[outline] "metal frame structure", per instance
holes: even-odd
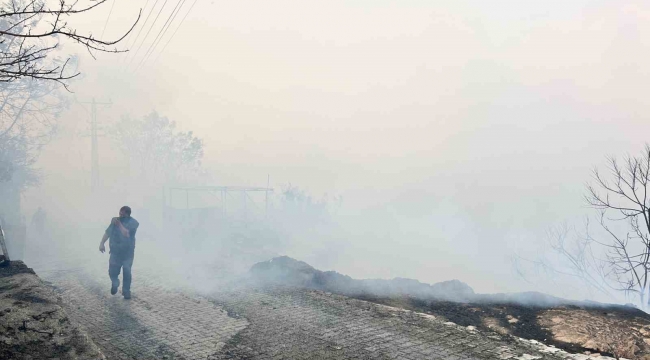
[[[189,194],[191,192],[208,192],[214,195],[218,193],[220,196],[223,214],[226,215],[227,211],[227,200],[229,193],[243,193],[244,205],[245,212],[247,208],[247,198],[254,202],[248,193],[251,192],[265,192],[265,216],[268,216],[268,203],[269,193],[272,193],[275,189],[267,187],[255,187],[233,186],[195,186],[191,187],[169,187],[163,189],[163,197],[164,207],[168,206],[166,189],[169,191],[169,205],[171,205],[173,200],[173,191],[180,191],[185,192],[186,204],[186,209],[190,209]]]
[[[3,253],[5,260],[5,261],[9,262],[11,260],[10,259],[6,245],[6,243],[4,231],[1,225],[0,226],[0,247]]]

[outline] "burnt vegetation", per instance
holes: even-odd
[[[570,352],[595,352],[614,357],[639,358],[650,354],[650,315],[634,307],[583,301],[575,301],[558,298],[535,292],[506,294],[477,294],[467,285],[457,280],[447,281],[431,285],[411,279],[396,278],[389,280],[373,279],[359,280],[331,271],[320,271],[305,263],[285,256],[259,263],[251,268],[252,279],[263,284],[280,284],[335,293],[358,299],[433,315],[443,320],[485,331],[505,341],[514,341],[514,337],[536,340]]]

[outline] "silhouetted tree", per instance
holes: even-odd
[[[188,132],[177,131],[175,122],[173,122],[154,111],[142,118],[133,118],[126,116],[112,126],[108,133],[129,160],[131,169],[138,178],[149,181],[153,184],[177,182],[196,174],[200,169],[203,152],[203,142],[190,131]]]
[[[67,107],[69,102],[66,96],[59,91],[57,83],[49,82],[42,82],[29,78],[25,78],[8,83],[0,83],[0,156],[5,164],[11,163],[11,165],[0,165],[0,172],[5,174],[4,180],[9,180],[11,176],[10,168],[20,169],[24,172],[30,172],[27,168],[35,162],[41,147],[49,141],[56,130],[57,120],[60,115]]]

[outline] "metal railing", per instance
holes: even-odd
[[[11,260],[10,259],[6,245],[5,236],[4,230],[3,229],[1,224],[0,226],[0,246],[4,256],[6,262],[8,262]]]

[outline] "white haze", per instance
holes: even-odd
[[[155,110],[205,140],[204,166],[208,175],[200,184],[266,186],[267,174],[276,193],[290,182],[318,199],[327,193],[343,198],[335,213],[336,226],[294,230],[289,246],[281,252],[324,270],[335,270],[356,278],[407,277],[430,283],[451,279],[465,281],[478,292],[504,292],[536,290],[575,299],[593,296],[567,282],[530,284],[513,273],[510,261],[515,253],[535,255],[544,244],[546,229],[564,221],[575,222],[592,213],[582,199],[592,166],[604,166],[605,156],[639,152],[650,129],[648,120],[650,5],[641,1],[548,1],[542,2],[480,1],[199,1],[159,60],[132,72],[148,46],[147,42],[129,69],[124,55],[96,54],[97,61],[69,42],[63,50],[79,53],[83,78],[71,84],[78,101],[113,100],[112,108],[98,107],[99,122],[110,124],[123,115],[141,116]],[[78,135],[87,128],[88,106],[73,105],[62,119],[58,138],[44,149],[39,165],[45,175],[42,185],[29,191],[22,200],[26,217],[42,205],[60,232],[99,262],[108,260],[95,253],[103,230],[122,204],[132,204],[135,218],[148,211],[153,219],[159,212],[155,200],[146,201],[118,184],[124,159],[106,138],[99,138],[103,200],[94,202],[89,197],[90,170],[89,139]],[[127,28],[145,1],[117,1],[105,37],[116,37]],[[148,260],[145,248],[159,247],[164,254],[174,239],[158,240],[153,230],[148,237],[147,222],[143,220],[135,268]],[[77,27],[101,33],[109,4],[103,10],[84,18]],[[211,246],[209,251],[177,253],[175,261],[188,263],[219,251]],[[69,229],[83,226],[83,235]]]

